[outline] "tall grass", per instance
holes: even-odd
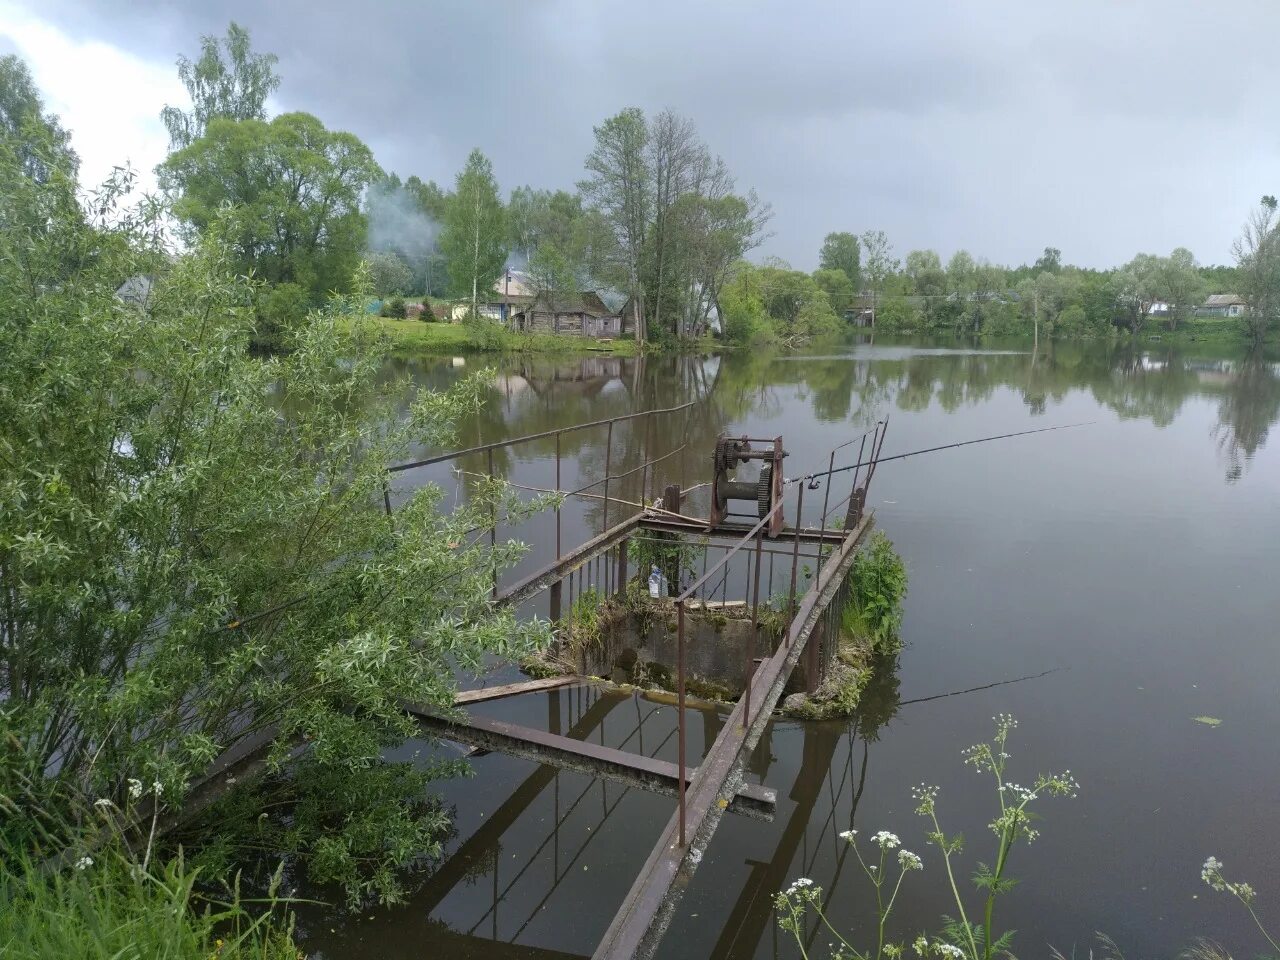
[[[195,889],[199,873],[179,857],[150,872],[113,851],[91,861],[87,856],[67,871],[44,872],[28,859],[7,859],[0,869],[0,957],[39,960],[220,960],[296,960],[301,956],[292,942],[291,924],[272,914],[273,899],[259,902],[243,900],[234,886],[224,900],[206,898]],[[249,912],[257,904],[263,911]]]

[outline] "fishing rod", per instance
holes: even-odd
[[[815,472],[797,477],[784,479],[784,483],[788,484],[796,482],[815,481],[819,478],[895,460],[899,460],[914,456],[997,440],[1079,427],[1096,424],[1096,421],[1084,422],[1046,427],[991,436],[941,445],[886,457],[875,457],[870,460],[828,470]]]

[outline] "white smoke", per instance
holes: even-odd
[[[416,273],[421,273],[428,257],[439,253],[438,243],[440,227],[421,207],[414,196],[404,188],[380,184],[370,187],[366,201],[368,224],[368,246],[370,252],[390,251],[400,255]]]

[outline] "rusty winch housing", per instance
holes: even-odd
[[[778,507],[766,529],[769,536],[776,536],[784,527],[784,516],[781,508],[783,483],[782,464],[787,454],[782,445],[782,437],[762,440],[745,436],[738,438],[722,435],[716,441],[713,456],[713,471],[710,519],[712,526],[720,526],[731,514],[730,501],[752,501],[756,504],[755,515],[759,520],[767,517]],[[751,460],[760,460],[762,464],[758,478],[753,481],[740,481],[729,477],[739,465]],[[752,448],[753,443],[768,444],[760,448]]]

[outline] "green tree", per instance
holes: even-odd
[[[221,841],[207,853],[234,848],[236,822],[267,849],[304,854],[313,880],[345,883],[354,900],[396,894],[395,868],[437,851],[446,818],[422,793],[430,771],[384,761],[384,750],[419,731],[401,708],[406,701],[450,708],[456,669],[479,668],[486,653],[520,654],[545,639],[544,629],[492,607],[493,572],[519,555],[518,547],[471,543],[468,531],[519,505],[492,482],[476,486],[458,511],[441,513],[442,492],[429,484],[411,490],[392,519],[383,512],[384,468],[417,448],[451,442],[450,424],[479,394],[475,383],[452,395],[425,390],[403,417],[382,378],[383,348],[364,316],[364,292],[315,313],[290,353],[263,359],[249,355],[255,282],[241,268],[242,225],[233,210],[211,223],[157,281],[145,311],[114,296],[116,283],[152,261],[158,220],[115,204],[118,184],[107,187],[92,225],[62,214],[76,206],[74,181],[23,177],[17,151],[0,142],[0,267],[0,460],[23,468],[0,471],[0,792],[20,813],[0,819],[5,836],[102,799],[126,807],[133,778],[167,805],[222,751],[273,731],[269,801],[239,786],[219,814]],[[191,827],[185,842],[193,854],[210,838]]]
[[[1170,256],[1162,261],[1159,285],[1161,296],[1169,306],[1168,321],[1170,330],[1176,329],[1179,322],[1185,321],[1203,300],[1205,289],[1205,284],[1191,250],[1181,247],[1174,250]]]
[[[1061,251],[1054,247],[1045,247],[1043,253],[1035,262],[1032,267],[1032,271],[1036,274],[1047,272],[1054,274],[1058,273],[1062,268]]]
[[[578,184],[584,199],[600,211],[614,238],[612,262],[620,287],[626,291],[632,304],[635,335],[638,342],[646,341],[644,294],[641,284],[641,269],[653,206],[653,191],[646,160],[648,129],[643,112],[637,108],[628,108],[594,128],[595,145],[584,164],[589,177]]]
[[[56,169],[74,179],[78,168],[78,157],[70,145],[70,133],[63,129],[57,117],[44,111],[43,101],[24,62],[15,55],[0,56],[0,140],[16,153],[17,161],[16,170],[23,176],[46,182]]]
[[[848,232],[833,232],[826,235],[819,256],[819,267],[823,270],[842,270],[845,274],[856,292],[861,280],[860,255],[860,244],[857,236]]]
[[[872,328],[876,325],[877,298],[888,278],[899,269],[899,261],[892,256],[892,248],[886,234],[879,230],[868,230],[861,236],[861,246],[865,256],[862,266],[863,272],[872,294]]]
[[[476,148],[470,154],[463,170],[458,174],[454,193],[447,206],[441,245],[447,260],[454,295],[468,297],[471,305],[470,317],[477,318],[481,293],[486,295],[502,272],[508,253],[508,239],[505,213],[490,161]]]
[[[1247,302],[1247,324],[1250,337],[1254,343],[1260,343],[1275,326],[1280,316],[1280,230],[1277,226],[1277,202],[1275,196],[1264,196],[1258,207],[1253,211],[1233,249],[1237,263],[1241,294]]]
[[[1122,320],[1130,333],[1140,333],[1150,313],[1152,304],[1159,299],[1163,266],[1159,256],[1139,253],[1116,273],[1117,298],[1122,310]]]
[[[843,269],[820,269],[814,272],[813,279],[821,289],[825,292],[832,307],[838,314],[853,308],[856,295],[854,284]]]
[[[160,168],[162,185],[176,198],[172,209],[188,242],[194,243],[218,221],[225,206],[237,211],[231,241],[239,269],[271,283],[296,283],[309,293],[313,303],[319,303],[328,291],[347,289],[354,269],[365,248],[366,218],[360,207],[361,193],[380,172],[368,148],[354,134],[327,130],[319,120],[305,112],[279,115],[270,121],[212,119],[205,135],[170,156]],[[274,341],[282,331],[263,331],[260,339]]]
[[[191,98],[191,110],[167,105],[162,111],[161,118],[170,134],[170,151],[185,148],[205,134],[211,121],[218,117],[233,121],[266,119],[265,103],[268,96],[278,88],[281,79],[275,72],[277,57],[273,54],[257,54],[252,51],[249,31],[232,21],[223,40],[209,35],[201,38],[201,54],[195,62],[182,55],[178,61],[179,76]]]
[[[376,296],[383,298],[396,294],[405,295],[413,281],[413,272],[399,255],[386,251],[372,254],[368,257],[370,273],[370,281]]]

